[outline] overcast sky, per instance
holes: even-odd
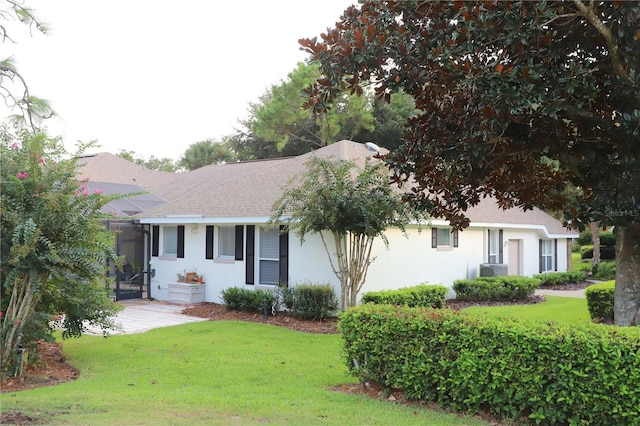
[[[101,147],[95,150],[116,153],[123,148],[144,157],[168,157],[177,160],[190,144],[210,138],[216,140],[233,132],[239,119],[245,118],[249,102],[255,102],[270,86],[283,80],[306,56],[297,43],[298,38],[318,36],[337,21],[344,10],[358,0],[268,0],[219,1],[205,0],[26,0],[39,17],[52,28],[47,36],[36,32],[30,37],[20,37],[16,45],[2,44],[2,58],[13,55],[33,94],[51,102],[59,117],[48,121],[49,134],[62,136],[70,149],[76,140],[87,141],[97,139]],[[0,110],[3,118],[8,115],[6,109]]]

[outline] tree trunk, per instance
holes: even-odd
[[[599,227],[597,222],[590,222],[590,228],[592,235],[593,250],[592,261],[592,275],[596,274],[601,260],[600,247]]]
[[[635,326],[640,325],[640,223],[633,223],[628,226],[616,226],[615,230],[616,236],[616,280],[614,300],[614,324],[621,326]]]

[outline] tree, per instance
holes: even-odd
[[[368,100],[342,92],[333,100],[333,111],[317,113],[301,108],[304,103],[303,90],[320,76],[317,65],[300,63],[288,76],[287,80],[278,85],[274,85],[267,94],[261,98],[261,103],[255,107],[255,119],[250,122],[250,131],[258,137],[275,145],[277,151],[281,152],[293,146],[295,150],[288,149],[288,155],[299,155],[335,142],[342,139],[351,139],[364,130],[373,130],[373,118]]]
[[[0,263],[0,341],[2,360],[2,373],[15,371],[19,358],[19,348],[30,350],[38,339],[51,337],[51,320],[58,319],[64,328],[63,337],[80,336],[85,321],[101,327],[105,332],[115,327],[110,317],[120,309],[109,298],[109,293],[104,283],[107,261],[119,262],[113,250],[115,242],[114,236],[101,222],[101,209],[111,198],[86,190],[86,183],[76,179],[77,158],[92,144],[81,145],[78,153],[70,157],[58,139],[49,139],[42,133],[35,134],[25,130],[10,132],[5,125],[0,130],[0,189],[0,245],[2,256]]]
[[[224,162],[233,161],[234,156],[228,144],[214,141],[209,139],[189,145],[182,158],[179,160],[178,165],[188,170],[192,170],[213,164],[219,164]]]
[[[152,155],[147,159],[139,156],[134,151],[121,149],[116,155],[117,156],[139,165],[141,165],[148,169],[152,170],[170,172],[174,172],[178,171],[178,166],[169,158],[157,158]]]
[[[47,101],[32,95],[26,81],[19,71],[13,58],[9,57],[0,60],[0,92],[6,106],[18,112],[9,118],[16,123],[24,123],[33,130],[37,129],[44,119],[52,117],[55,113]],[[15,43],[11,37],[10,24],[16,21],[21,24],[27,25],[31,31],[34,28],[45,35],[48,27],[39,20],[34,11],[19,1],[6,1],[0,9],[0,37],[3,43],[7,42]]]
[[[367,161],[362,169],[353,162],[342,160],[333,161],[315,157],[307,163],[307,170],[300,176],[294,178],[274,206],[274,212],[271,223],[286,223],[288,229],[294,229],[303,243],[306,234],[319,233],[333,271],[341,283],[340,306],[342,310],[356,304],[358,294],[364,284],[371,260],[371,250],[374,240],[379,237],[388,245],[384,232],[388,227],[399,227],[403,232],[410,220],[419,220],[421,216],[407,208],[389,183],[389,174],[382,163]],[[333,252],[329,247],[332,240],[325,235],[325,231],[329,232],[333,240]]]
[[[321,65],[323,76],[308,92],[310,99],[305,106],[322,112],[344,88],[354,90],[364,82],[374,82],[376,94],[383,98],[400,89],[414,98],[419,114],[408,122],[405,144],[385,158],[398,184],[411,187],[405,198],[437,217],[446,217],[456,229],[469,225],[464,211],[485,196],[496,196],[501,207],[561,209],[569,226],[582,229],[591,221],[615,226],[617,268],[615,298],[615,323],[619,325],[640,325],[640,146],[640,4],[636,2],[585,2],[581,0],[540,2],[471,1],[459,2],[434,2],[369,0],[346,11],[340,21],[324,35],[322,43],[314,39],[301,39],[301,44]],[[574,201],[566,196],[565,187],[578,187],[583,194]],[[559,168],[549,167],[545,159],[559,162]]]

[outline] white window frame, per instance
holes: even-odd
[[[236,230],[235,226],[219,225],[216,231],[216,258],[223,259],[235,259],[235,246]]]
[[[177,257],[178,251],[178,226],[174,225],[164,225],[162,231],[162,256]]]
[[[555,271],[555,256],[556,254],[554,249],[555,245],[553,239],[543,239],[542,242],[542,248],[541,252],[542,262],[542,272],[550,272]]]
[[[260,227],[257,258],[258,268],[258,285],[275,286],[279,285],[279,242],[280,234],[278,228],[272,228]],[[276,281],[270,280],[265,282],[263,274],[263,265],[272,265],[275,263],[276,267]],[[273,257],[273,252],[269,253],[265,253],[265,243],[267,238],[275,238],[276,250],[277,252],[276,257]]]
[[[499,255],[500,251],[499,246],[499,230],[489,230],[488,246],[488,264],[496,264],[500,263],[499,260]]]

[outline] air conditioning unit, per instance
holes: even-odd
[[[480,277],[487,277],[508,276],[508,264],[480,264]]]

